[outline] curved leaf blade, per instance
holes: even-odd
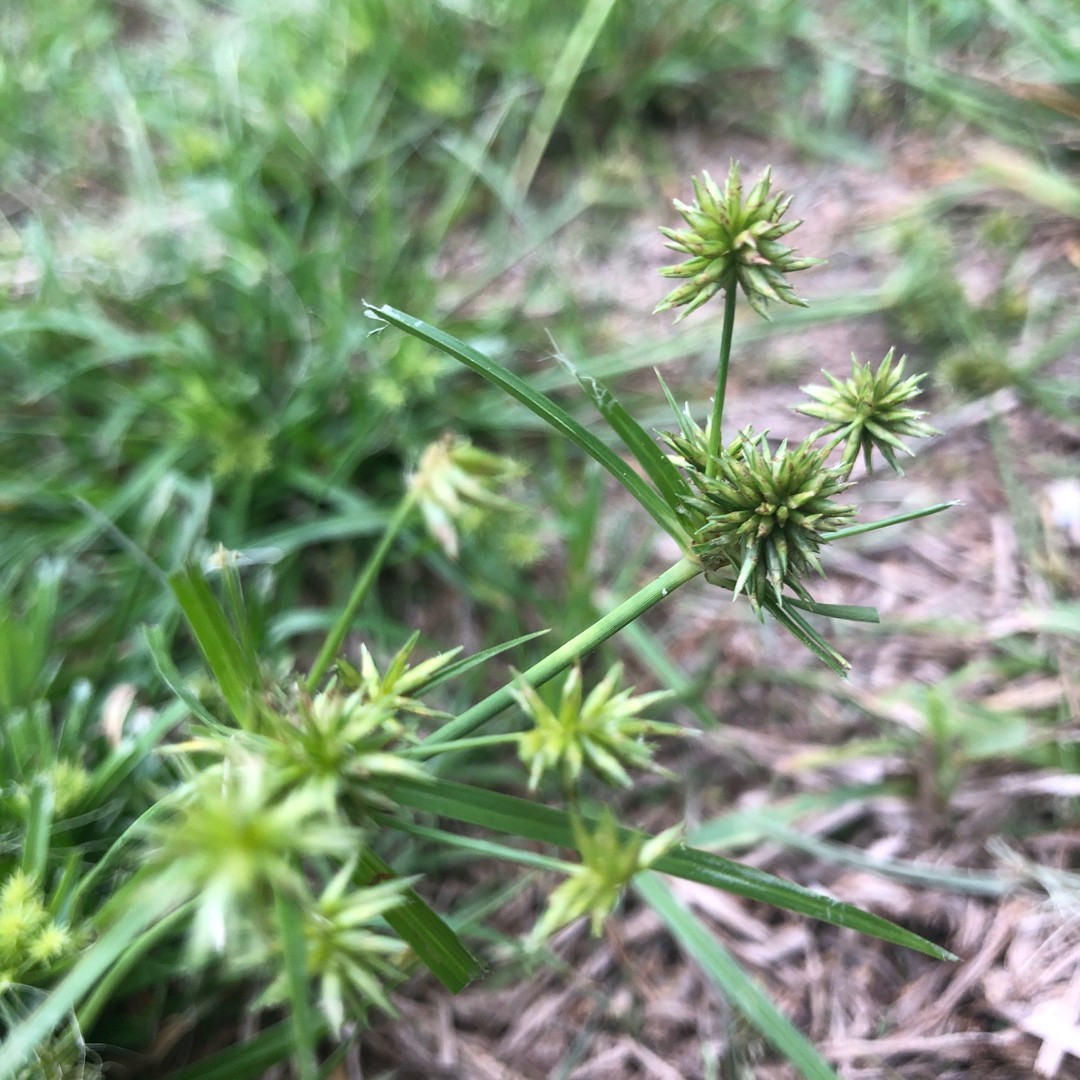
[[[679,845],[656,862],[653,869],[792,911],[924,953],[937,959],[956,960],[954,955],[916,934],[857,907],[704,850]],[[575,849],[569,815],[564,811],[523,799],[434,777],[429,783],[402,779],[394,786],[393,797],[402,806],[526,838]]]
[[[578,383],[608,424],[635,458],[670,507],[677,512],[681,499],[692,493],[688,482],[662,451],[653,438],[618,400],[607,385],[597,378],[579,371],[568,358],[559,352],[556,359],[574,375]]]
[[[383,917],[391,927],[413,950],[421,961],[442,984],[453,993],[458,993],[486,971],[484,964],[467,949],[453,930],[412,888],[405,892],[403,904],[384,913]],[[358,876],[363,884],[386,880],[397,876],[392,867],[366,847],[361,855]]]
[[[368,313],[439,349],[494,384],[527,407],[553,429],[567,438],[606,469],[621,484],[664,530],[681,544],[684,540],[684,531],[674,511],[657,491],[651,487],[616,454],[550,398],[534,389],[517,375],[456,338],[389,305],[378,306],[367,304]]]
[[[751,978],[699,919],[685,908],[656,874],[648,872],[635,877],[633,885],[636,892],[660,917],[688,956],[715,983],[726,1000],[736,1009],[809,1080],[838,1080],[838,1076],[813,1046],[780,1011],[756,981]]]

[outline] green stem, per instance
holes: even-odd
[[[186,901],[143,933],[95,986],[94,990],[83,1005],[77,1010],[78,1024],[84,1032],[92,1027],[103,1009],[111,1002],[118,988],[133,968],[151,948],[172,934],[193,912],[196,906],[196,899]]]
[[[725,288],[725,304],[722,334],[717,373],[717,381],[709,434],[709,453],[706,465],[706,477],[715,476],[715,459],[719,456],[721,444],[721,429],[725,400],[736,305],[736,286],[734,280]]]
[[[318,1080],[317,1043],[322,1033],[310,1000],[310,987],[307,966],[307,952],[302,912],[298,904],[281,890],[274,888],[274,906],[291,1011],[290,1019],[294,1036],[293,1061],[299,1080]]]
[[[425,758],[438,754],[482,748],[494,745],[501,745],[518,741],[520,737],[519,732],[460,739],[450,744],[431,745],[427,743],[399,751],[399,756],[413,758]]]
[[[519,677],[535,687],[543,684],[567,668],[576,660],[631,623],[675,589],[702,573],[704,567],[684,557],[665,572],[622,603],[615,609],[523,673]],[[447,750],[446,744],[467,736],[512,703],[511,689],[517,679],[487,697],[430,735],[424,742],[425,747],[437,746]]]
[[[307,692],[312,694],[335,659],[342,644],[351,627],[357,611],[370,590],[388,554],[392,544],[415,507],[416,493],[411,489],[406,492],[390,520],[377,546],[358,577],[348,601],[326,639],[304,683]]]

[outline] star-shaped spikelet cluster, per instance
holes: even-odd
[[[770,300],[804,307],[807,303],[794,294],[784,275],[819,264],[822,260],[796,256],[793,250],[780,241],[802,221],[782,222],[792,200],[782,192],[771,193],[771,173],[768,168],[744,199],[738,164],[733,161],[722,191],[707,172],[692,180],[696,197],[692,206],[675,199],[674,204],[688,226],[680,230],[660,228],[671,249],[690,256],[687,262],[661,269],[665,277],[689,279],[664,298],[655,312],[683,306],[680,320],[721,291],[739,286],[753,309],[766,319]]]

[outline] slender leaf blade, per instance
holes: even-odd
[[[486,971],[484,964],[468,950],[447,923],[413,890],[405,891],[403,903],[387,911],[383,916],[392,929],[411,947],[424,965],[453,993],[457,993]],[[368,848],[361,855],[359,874],[363,883],[386,880],[397,876],[391,866]]]
[[[198,567],[190,563],[186,568],[170,575],[168,580],[200,648],[235,718],[242,724],[246,721],[251,693],[257,685],[259,677],[257,659],[253,653],[243,648],[223,608]]]
[[[295,1045],[291,1020],[285,1020],[260,1032],[247,1042],[227,1048],[169,1075],[167,1080],[256,1080],[264,1075],[274,1066],[288,1057]],[[327,1025],[325,1020],[319,1019],[324,1030]]]
[[[880,623],[880,616],[876,608],[858,605],[840,605],[820,603],[815,601],[807,601],[792,597],[785,597],[785,605],[797,608],[819,616],[840,620],[876,624]]]
[[[541,629],[518,637],[463,658],[447,666],[432,677],[421,689],[425,692],[442,683],[461,676],[473,668],[481,665],[500,654],[551,632],[547,629]]]
[[[368,304],[367,309],[373,315],[441,350],[482,376],[526,406],[552,428],[569,439],[611,473],[662,528],[681,544],[684,531],[674,511],[657,491],[651,487],[616,454],[550,398],[536,390],[518,376],[453,336],[388,305],[377,306]]]
[[[765,609],[792,634],[838,675],[846,678],[850,664],[825,641],[821,636],[799,613],[790,606],[780,606],[773,600],[766,597]]]
[[[300,1080],[316,1080],[317,1072],[316,1048],[321,1031],[311,1004],[307,964],[307,953],[302,914],[296,902],[280,890],[274,890],[274,904],[277,926],[283,950],[283,965],[291,1008],[290,1017],[294,1041],[293,1060]]]
[[[703,850],[679,845],[656,862],[655,869],[802,914],[943,959],[954,959],[951,953],[885,919],[764,872]],[[441,779],[424,782],[403,779],[395,784],[393,796],[403,806],[570,849],[575,847],[570,821],[567,812],[520,798]]]
[[[688,482],[657,445],[655,438],[648,433],[616,398],[608,386],[596,377],[582,373],[561,352],[556,359],[575,375],[579,385],[640,465],[670,507],[677,512],[682,498],[692,493]]]
[[[729,1003],[736,1009],[809,1080],[838,1080],[838,1076],[813,1046],[778,1009],[757,982],[751,978],[697,917],[683,907],[664,882],[655,873],[647,872],[636,877],[633,883],[634,890],[660,917],[687,954],[716,985]]]

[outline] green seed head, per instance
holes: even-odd
[[[347,861],[318,897],[304,896],[302,910],[308,978],[316,985],[319,1005],[335,1034],[340,1035],[347,1022],[362,1017],[371,1006],[393,1013],[387,991],[404,977],[404,967],[400,962],[406,948],[404,943],[383,933],[382,915],[406,902],[406,892],[419,878],[401,878],[361,888],[356,885],[356,859]],[[271,942],[267,958],[255,952],[251,957],[265,968],[267,960],[282,971],[259,999],[259,1004],[280,1006],[289,1000],[289,988],[280,938]]]
[[[519,509],[515,503],[499,494],[498,490],[522,474],[520,467],[508,458],[478,449],[466,440],[448,436],[429,445],[422,454],[416,470],[408,478],[428,530],[450,558],[456,558],[459,552],[459,532],[476,528],[486,516],[513,514]]]
[[[852,523],[855,508],[832,500],[849,486],[845,472],[826,466],[827,450],[813,448],[808,440],[792,449],[785,441],[774,453],[762,434],[747,428],[719,455],[712,477],[696,467],[689,474],[701,494],[687,501],[688,508],[699,516],[693,549],[709,571],[733,570],[737,574],[733,590],[736,596],[745,589],[755,607],[760,607],[769,592],[780,605],[785,585],[805,600],[810,597],[801,581],[809,569],[822,573],[817,554],[823,541],[822,534]]]
[[[650,839],[641,834],[629,833],[620,827],[609,808],[605,807],[594,826],[588,828],[580,818],[571,819],[574,837],[581,856],[581,864],[572,868],[566,879],[550,896],[547,908],[527,939],[527,947],[536,948],[553,932],[582,916],[589,916],[592,935],[599,936],[605,919],[615,908],[626,886],[637,873],[647,869],[681,840],[682,826],[675,826]]]
[[[868,362],[862,366],[852,354],[852,375],[842,382],[825,371],[830,387],[809,386],[802,389],[815,401],[795,407],[795,411],[826,422],[810,438],[828,438],[827,452],[842,443],[844,447],[842,469],[849,473],[861,449],[868,469],[871,469],[871,452],[875,447],[895,471],[903,474],[895,456],[896,450],[912,455],[911,450],[901,441],[901,437],[921,438],[936,434],[937,430],[922,422],[923,412],[909,408],[905,404],[920,393],[923,374],[903,378],[906,356],[893,365],[894,350],[890,350],[875,373]]]
[[[770,300],[806,307],[806,302],[795,296],[784,275],[819,264],[819,259],[797,257],[780,239],[795,229],[801,221],[781,222],[792,200],[781,192],[770,194],[771,173],[768,168],[744,199],[738,163],[733,161],[722,192],[706,171],[700,180],[692,178],[696,198],[692,206],[675,199],[674,204],[689,228],[678,230],[660,228],[671,249],[691,257],[685,262],[661,269],[662,276],[689,279],[666,296],[654,311],[659,312],[684,305],[680,320],[719,292],[739,285],[754,311],[766,319]]]
[[[633,688],[618,689],[623,669],[617,663],[583,700],[581,669],[575,666],[565,680],[558,709],[553,711],[531,685],[522,680],[511,690],[515,700],[533,723],[533,727],[520,735],[519,756],[530,771],[530,788],[535,790],[547,769],[557,770],[567,791],[575,788],[584,767],[612,785],[629,786],[631,782],[627,768],[644,768],[659,771],[652,761],[652,749],[644,738],[650,734],[680,734],[683,730],[676,725],[650,720],[640,715],[654,704],[669,696],[665,691],[636,695]]]

